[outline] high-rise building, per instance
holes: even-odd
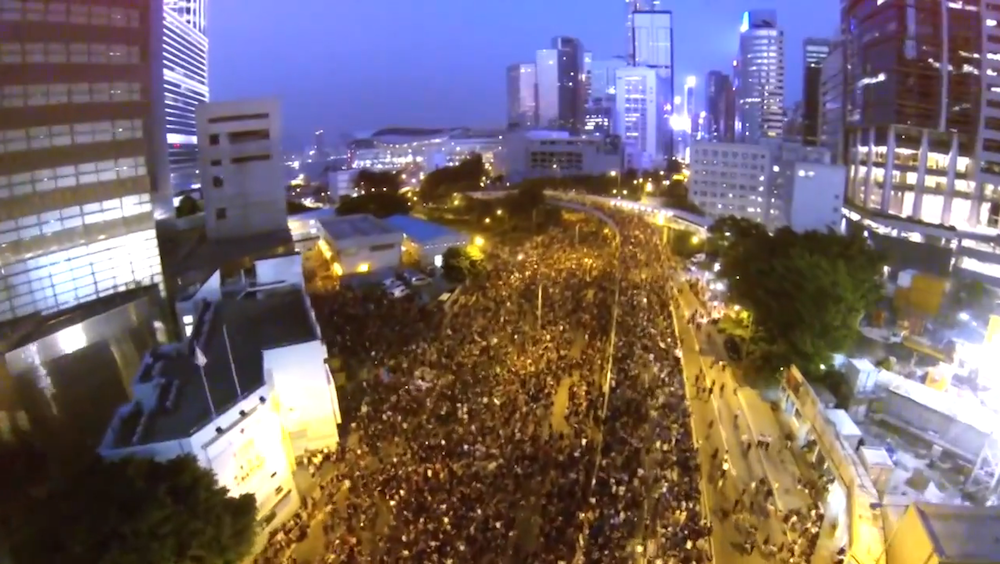
[[[0,322],[38,312],[55,312],[129,288],[161,283],[161,268],[154,223],[154,202],[165,206],[157,210],[162,218],[173,213],[166,173],[166,135],[163,122],[162,3],[133,0],[122,1],[110,6],[104,1],[76,0],[62,3],[5,3],[0,6],[0,131],[0,317]]]
[[[655,168],[662,165],[672,146],[669,122],[670,94],[672,87],[666,78],[656,69],[645,67],[624,67],[616,70],[616,109],[615,132],[622,140],[625,158],[625,167],[639,170]]]
[[[705,128],[703,138],[710,141],[725,141],[732,142],[732,133],[734,117],[730,105],[732,98],[732,82],[729,76],[721,71],[713,70],[708,73],[705,88],[705,106],[706,118],[703,124]]]
[[[820,136],[819,145],[829,150],[835,164],[843,164],[844,142],[843,130],[845,117],[844,110],[844,71],[843,44],[840,40],[832,43],[830,53],[821,64],[820,79]]]
[[[536,65],[531,63],[518,63],[507,66],[507,101],[508,107],[507,116],[509,128],[527,128],[534,127],[537,123],[536,86]]]
[[[651,11],[659,9],[660,0],[625,0],[627,41],[626,46],[626,58],[628,63],[633,65],[636,64],[636,50],[633,25],[633,13],[639,11]]]
[[[591,61],[589,70],[588,84],[590,93],[587,104],[584,133],[588,136],[602,137],[614,132],[615,90],[615,71],[627,65],[626,59],[620,57],[609,59],[596,59]]]
[[[665,133],[666,140],[663,146],[662,159],[675,155],[674,137],[671,131],[671,119],[676,109],[673,81],[674,71],[672,41],[673,17],[671,12],[658,9],[658,1],[637,6],[631,17],[633,54],[632,61],[636,67],[649,68],[655,71],[657,85],[656,96],[660,97],[663,103],[657,111],[658,118],[664,122],[657,125],[656,130]],[[616,120],[625,120],[625,115],[616,114]],[[652,166],[662,166],[658,161]],[[622,104],[618,102],[617,107],[622,108]]]
[[[829,55],[832,47],[832,41],[824,38],[806,38],[803,45],[804,53],[804,78],[802,96],[802,114],[801,119],[802,141],[805,145],[814,146],[819,144],[821,133],[822,99],[822,64]]]
[[[875,4],[858,0],[843,2],[842,26],[845,42],[845,84],[850,85],[845,101],[848,175],[848,200],[858,206],[934,224],[946,224],[961,230],[988,230],[995,237],[1000,214],[1000,84],[994,78],[1000,70],[1000,34],[996,30],[1000,7],[992,3],[982,3],[977,11],[960,2],[918,4],[904,11],[894,2]]]
[[[774,10],[754,10],[744,13],[741,29],[736,81],[737,135],[739,141],[752,142],[766,138],[778,138],[782,136],[785,98],[784,75],[784,33],[778,28],[777,15]]]
[[[194,111],[198,105],[209,100],[208,71],[208,41],[205,33],[206,23],[205,0],[165,0],[163,46],[163,75],[165,95],[166,130],[168,152],[170,183],[174,193],[200,187],[197,151],[197,131]]]
[[[552,48],[538,51],[536,55],[537,112],[538,118],[537,125],[541,127],[564,130],[577,134],[584,130],[586,83],[584,76],[584,50],[582,44],[578,39],[567,37],[557,37],[552,40]]]
[[[632,14],[633,41],[634,47],[634,65],[655,68],[673,74],[672,25],[672,12],[649,10],[645,11],[637,11]]]

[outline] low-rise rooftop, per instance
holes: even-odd
[[[403,215],[396,215],[386,218],[384,221],[406,235],[410,239],[419,244],[432,242],[444,239],[467,239],[466,235],[442,225],[424,220],[415,217]]]
[[[913,507],[919,516],[932,543],[939,562],[943,564],[964,564],[974,562],[992,563],[1000,561],[1000,508],[937,504],[916,503]]]
[[[166,279],[176,282],[179,286],[184,287],[194,284],[200,285],[214,273],[230,264],[239,263],[246,259],[252,260],[287,255],[295,252],[291,233],[287,228],[283,230],[263,233],[225,240],[201,240],[187,248],[164,254],[163,259],[164,274]]]
[[[317,340],[319,336],[313,323],[306,298],[299,287],[285,287],[248,293],[241,299],[224,300],[206,305],[199,314],[189,341],[157,348],[149,353],[135,382],[136,399],[122,410],[112,423],[102,448],[113,449],[170,441],[187,437],[214,419],[213,412],[220,415],[243,397],[258,390],[264,383],[263,351]],[[203,381],[195,346],[205,360]]]
[[[359,238],[378,236],[399,233],[397,229],[385,222],[367,214],[357,214],[330,218],[320,219],[320,224],[328,236],[335,242]]]

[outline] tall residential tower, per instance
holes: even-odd
[[[752,142],[767,138],[780,139],[783,131],[785,99],[784,74],[784,36],[777,23],[777,13],[773,10],[755,10],[744,13],[741,28],[738,63],[736,70],[737,137],[739,141]]]
[[[164,168],[166,138],[161,111],[163,2],[120,0],[111,6],[103,0],[78,0],[58,3],[3,3],[0,10],[0,131],[0,322],[29,314],[55,312],[132,287],[160,283],[161,269],[154,224],[153,203],[169,192]]]

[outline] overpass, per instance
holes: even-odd
[[[549,198],[598,206],[616,208],[647,216],[650,220],[663,225],[704,233],[713,222],[710,218],[674,208],[656,206],[644,203],[617,198],[611,198],[582,194],[553,191],[546,190],[545,194]],[[512,194],[514,190],[499,190],[493,191],[468,192],[464,194],[475,198],[486,199],[500,198]]]

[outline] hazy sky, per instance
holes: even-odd
[[[553,35],[577,36],[596,58],[623,54],[626,40],[623,0],[508,0],[489,2],[458,0],[209,0],[210,77],[213,100],[277,95],[283,101],[285,138],[294,144],[305,143],[315,129],[325,129],[331,141],[340,133],[357,134],[388,126],[438,127],[443,126],[502,127],[505,123],[505,69],[509,63],[533,61],[535,49],[547,48]],[[680,88],[686,75],[695,75],[701,83],[710,69],[729,70],[735,55],[743,10],[775,8],[786,37],[786,72],[788,105],[801,98],[802,42],[805,37],[830,37],[838,26],[838,3],[833,0],[666,0],[664,8],[674,11],[675,87]],[[703,92],[698,89],[698,104],[703,105]]]

